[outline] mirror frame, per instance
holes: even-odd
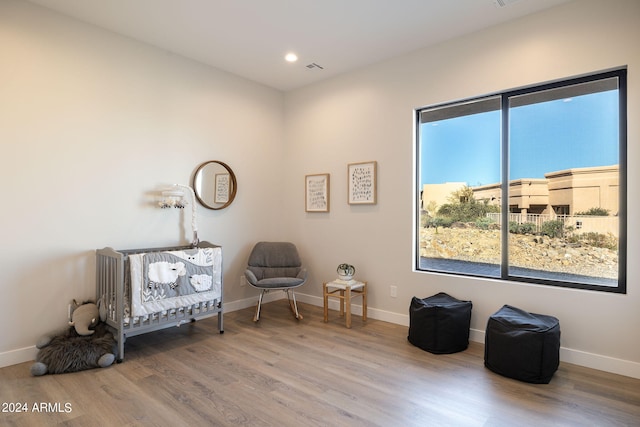
[[[204,207],[208,209],[215,210],[219,210],[223,209],[227,207],[232,203],[235,198],[237,190],[237,182],[236,177],[232,169],[225,163],[221,161],[215,160],[211,160],[205,162],[198,166],[193,176],[192,182],[192,186],[195,195],[199,203]],[[229,194],[229,197],[227,202],[218,206],[212,206],[207,203],[201,196],[197,190],[196,183],[198,177],[205,167],[211,164],[216,164],[224,167],[229,174],[231,179],[231,184],[232,188]]]

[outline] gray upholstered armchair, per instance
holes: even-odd
[[[294,293],[294,289],[304,284],[307,278],[307,271],[302,265],[296,246],[289,242],[259,242],[254,247],[249,257],[247,269],[245,271],[245,276],[250,285],[261,290],[255,315],[253,320],[257,322],[260,316],[260,310],[264,294],[272,290],[281,290],[286,293],[292,311],[297,319],[302,319],[302,315],[298,311]]]

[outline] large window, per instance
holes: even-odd
[[[416,269],[421,270],[623,293],[626,289],[626,68],[612,71],[477,98],[416,110]]]

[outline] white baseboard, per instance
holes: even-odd
[[[0,368],[14,365],[35,360],[38,350],[35,345],[29,347],[0,353]],[[230,303],[223,303],[224,312],[231,312],[243,309],[257,304],[257,297],[252,297],[246,299],[234,301]],[[278,300],[286,297],[284,293],[276,292],[278,293],[269,293],[264,295],[263,303],[266,303]]]
[[[615,358],[586,352],[578,350],[561,347],[560,352],[560,361],[612,373],[630,377],[640,379],[640,363]]]
[[[371,318],[409,327],[409,315],[400,314],[368,307],[367,316]],[[296,299],[301,302],[310,304],[316,306],[322,307],[324,306],[322,297],[296,293]],[[362,305],[353,303],[352,302],[351,309],[352,314],[360,316],[362,315]],[[329,308],[332,310],[339,310],[339,301],[335,299],[329,299]]]
[[[630,377],[640,379],[640,363],[600,355],[563,347],[560,348],[560,358],[561,362],[569,363],[585,367]],[[377,309],[373,309],[369,307],[367,313],[367,317],[409,327],[409,315],[399,314]],[[296,293],[297,300],[302,302],[321,307],[323,307],[323,298],[315,296]],[[470,329],[470,341],[476,342],[484,344],[485,340],[485,330]],[[339,302],[334,299],[329,299],[329,308],[333,310],[339,310]],[[362,314],[362,305],[352,304],[352,313],[358,315]]]
[[[560,361],[568,363],[630,377],[640,379],[640,363],[605,356],[568,348],[560,347]],[[38,349],[34,346],[0,353],[0,368],[35,360]],[[367,314],[370,318],[409,327],[409,315],[395,313],[369,307]],[[224,303],[224,312],[232,312],[256,305],[257,297],[250,298]],[[319,307],[323,307],[323,298],[311,295],[296,293],[296,300]],[[470,341],[485,343],[485,331],[474,329],[470,329]],[[286,298],[284,293],[276,292],[265,294],[262,302],[266,303]],[[356,315],[362,315],[362,305],[352,304],[352,313]],[[331,299],[328,306],[332,310],[339,310],[339,301]]]
[[[252,297],[227,303],[223,303],[223,312],[232,312],[253,306],[257,306],[258,298],[256,295]],[[263,303],[266,303],[286,298],[286,294],[283,292],[266,293],[263,297]]]
[[[37,354],[38,349],[34,346],[13,350],[6,352],[0,353],[0,368],[4,367],[18,364],[30,361],[34,361]]]

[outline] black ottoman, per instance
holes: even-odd
[[[464,350],[468,347],[472,301],[462,301],[452,297],[445,293],[439,293],[423,300],[413,296],[410,307],[410,323],[408,337],[409,342],[418,347],[431,353],[440,354],[454,353]]]
[[[485,366],[492,371],[504,376],[531,383],[548,384],[559,365],[560,328],[558,319],[552,316],[530,313],[505,304],[501,309],[492,315],[488,321],[485,338]]]

